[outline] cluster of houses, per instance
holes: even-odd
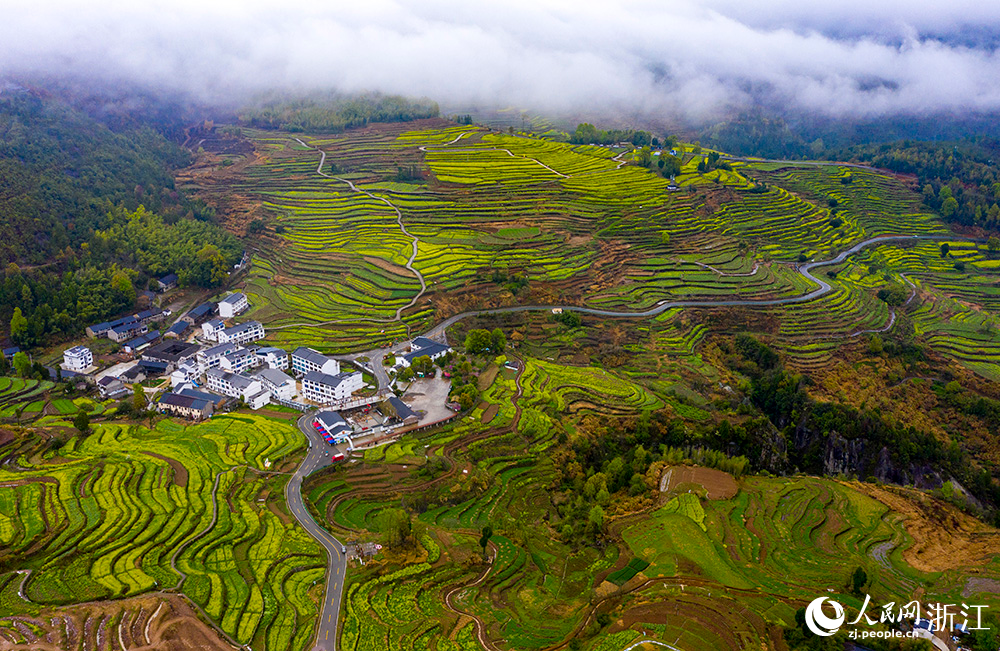
[[[169,376],[172,391],[162,396],[158,404],[161,411],[199,420],[211,416],[227,399],[240,400],[254,410],[273,403],[307,408],[311,405],[340,406],[365,385],[361,372],[342,370],[339,361],[310,348],[300,347],[289,353],[285,349],[253,345],[266,335],[262,323],[253,320],[231,325],[230,320],[249,309],[247,296],[235,292],[215,304],[205,303],[191,310],[167,330],[162,340],[148,332],[139,334],[143,341],[129,340],[130,350],[138,359],[135,365],[101,378],[97,383],[101,396],[115,399],[128,393],[127,385],[150,377]],[[91,369],[94,355],[86,347],[77,346],[64,352],[64,366],[74,369]],[[139,314],[89,328],[95,337],[111,331],[123,324],[140,329],[147,314]],[[301,379],[301,390],[295,378]]]
[[[231,321],[251,307],[244,293],[232,293],[216,303],[207,302],[191,309],[163,332],[149,329],[149,325],[170,315],[169,310],[149,310],[86,328],[90,338],[106,337],[122,343],[121,353],[137,362],[100,378],[96,385],[103,398],[120,398],[130,394],[132,385],[154,377],[169,377],[171,390],[161,395],[156,406],[161,412],[195,420],[207,419],[231,401],[239,401],[256,410],[273,403],[305,410],[318,406],[325,409],[315,416],[313,426],[331,443],[349,442],[354,428],[336,411],[382,400],[378,396],[360,397],[353,395],[366,385],[361,372],[342,368],[340,361],[302,345],[289,353],[286,349],[254,344],[266,335],[263,325],[254,320],[238,323]],[[398,367],[409,367],[417,357],[426,356],[435,360],[451,351],[448,346],[424,337],[415,337],[408,352],[396,357]],[[75,346],[65,351],[63,369],[82,373],[93,372],[94,356],[86,346]],[[405,425],[417,422],[419,416],[394,395],[388,399],[390,415]],[[173,275],[158,280],[162,292],[177,284]]]

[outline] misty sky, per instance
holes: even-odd
[[[449,106],[493,105],[564,111],[627,107],[693,119],[714,117],[724,110],[748,106],[755,97],[813,112],[832,115],[1000,109],[1000,2],[893,0],[744,0],[580,2],[521,0],[500,3],[448,0],[334,2],[212,1],[47,2],[43,0],[4,0],[0,31],[0,75],[43,72],[136,82],[192,93],[202,100],[231,100],[270,89],[374,90],[429,97]]]

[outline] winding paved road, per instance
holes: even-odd
[[[680,307],[774,306],[808,302],[824,296],[832,290],[831,284],[811,273],[814,269],[838,264],[867,247],[883,243],[925,240],[957,240],[981,242],[982,240],[954,235],[891,235],[875,237],[858,243],[831,259],[803,264],[797,268],[798,272],[817,287],[808,293],[797,296],[771,299],[739,299],[663,300],[645,311],[614,311],[570,305],[526,305],[466,311],[444,320],[427,331],[423,336],[443,341],[448,327],[469,316],[536,311],[545,311],[560,308],[591,315],[613,318],[643,318],[655,316],[667,310]],[[343,545],[315,521],[305,506],[301,493],[302,482],[310,473],[331,464],[329,454],[332,450],[311,426],[311,413],[299,418],[298,426],[310,442],[310,452],[285,487],[285,497],[291,513],[309,533],[326,549],[329,561],[327,589],[321,610],[320,621],[314,649],[328,651],[336,650],[338,620],[346,571],[346,554],[342,553]],[[324,151],[310,146],[296,138],[302,146],[320,151],[321,157],[316,172],[325,177],[346,183],[351,189],[389,206],[397,214],[397,222],[402,232],[412,239],[412,251],[406,266],[419,280],[421,288],[408,304],[398,309],[394,320],[400,320],[403,311],[416,304],[427,288],[424,278],[413,266],[418,250],[419,239],[406,230],[400,210],[389,200],[359,188],[349,180],[327,174],[322,170],[327,155]],[[384,348],[356,354],[367,356],[381,390],[388,386],[389,378],[382,364],[383,357],[394,349]],[[463,137],[465,132],[451,141],[435,147],[452,145]],[[313,323],[299,326],[319,326],[325,324]]]
[[[328,563],[326,592],[321,607],[319,623],[314,650],[335,651],[337,643],[338,621],[347,566],[343,545],[315,521],[305,505],[301,490],[302,482],[309,474],[331,464],[329,453],[341,451],[328,445],[311,425],[313,412],[309,412],[298,419],[298,426],[309,442],[310,448],[305,459],[285,486],[285,500],[291,513],[309,534],[323,546],[327,553]]]

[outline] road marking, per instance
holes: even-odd
[[[325,639],[328,640],[329,638],[329,629],[326,633]]]

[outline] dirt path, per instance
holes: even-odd
[[[446,606],[455,613],[462,617],[470,619],[476,623],[476,635],[479,642],[483,647],[489,651],[500,651],[485,634],[486,627],[484,622],[476,615],[462,610],[458,608],[453,604],[452,599],[456,593],[477,586],[486,579],[493,568],[493,563],[497,555],[497,551],[493,543],[489,543],[492,554],[489,560],[489,565],[479,577],[471,583],[460,585],[452,589],[446,594],[445,601]],[[458,624],[462,623],[461,617]]]

